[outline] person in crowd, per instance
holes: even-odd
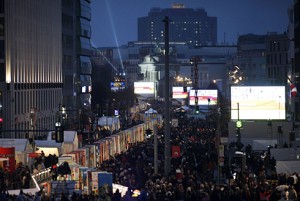
[[[18,196],[16,197],[16,201],[27,201],[27,198],[24,193],[22,189],[21,189]]]
[[[121,192],[120,194],[119,189],[117,189],[115,193],[114,193],[112,197],[112,201],[121,201]]]

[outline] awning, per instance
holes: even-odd
[[[7,158],[0,158],[0,162],[6,161],[10,160]]]
[[[38,158],[40,155],[40,153],[30,153],[29,152],[28,157],[33,158]]]

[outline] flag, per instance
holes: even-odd
[[[290,85],[291,93],[291,97],[296,97],[297,95],[297,89],[295,85],[291,83]]]
[[[176,158],[180,157],[180,146],[172,146],[172,158]]]

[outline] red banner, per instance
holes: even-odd
[[[176,158],[180,157],[180,146],[172,146],[172,158]]]

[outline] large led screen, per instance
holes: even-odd
[[[173,86],[172,89],[172,98],[175,99],[183,99],[188,98],[188,92],[189,92],[191,87],[175,86]]]
[[[125,89],[125,82],[111,82],[110,85],[111,91],[116,91],[114,92]]]
[[[285,103],[285,86],[231,86],[231,119],[234,120],[240,119],[243,120],[272,120],[281,119],[281,120],[286,118]]]
[[[217,103],[218,95],[218,91],[216,90],[197,90],[198,104],[199,105],[216,105]],[[196,90],[190,90],[189,95],[189,105],[195,105]]]
[[[137,94],[154,94],[154,82],[134,82],[134,93]]]

